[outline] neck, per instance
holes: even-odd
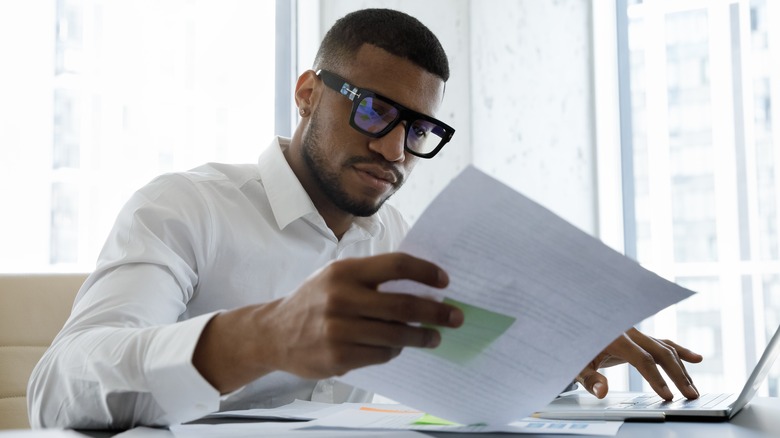
[[[330,228],[339,241],[351,226],[355,218],[354,216],[346,213],[329,203],[325,206],[320,205],[317,201],[312,198],[316,208],[324,220],[329,229]]]
[[[297,135],[297,130],[291,141],[290,146],[284,150],[284,155],[292,170],[309,196],[318,212],[324,220],[327,226],[333,232],[339,241],[353,223],[355,216],[337,207],[324,192],[320,189],[318,184],[309,172],[301,154],[299,153],[300,143],[300,139],[296,139]]]

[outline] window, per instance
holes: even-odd
[[[627,68],[620,71],[622,111],[628,114],[621,126],[630,141],[624,143],[624,188],[632,202],[625,202],[626,253],[656,272],[699,293],[643,323],[648,331],[698,349],[705,357],[705,363],[689,367],[700,389],[728,388],[739,389],[780,322],[780,261],[777,206],[780,193],[780,161],[775,134],[780,128],[780,115],[772,113],[772,102],[780,102],[779,35],[772,32],[780,27],[780,6],[769,0],[619,1],[618,26],[624,36],[619,55]],[[780,394],[777,366],[760,393],[776,396]],[[632,389],[638,389],[642,379],[636,375],[631,378]]]
[[[8,272],[33,272],[57,270],[90,271],[119,209],[135,190],[160,173],[185,170],[209,161],[254,162],[276,133],[275,100],[278,80],[275,67],[277,40],[275,2],[246,0],[178,0],[164,1],[60,0],[44,3],[19,0],[0,3],[3,66],[14,66],[1,74],[0,125],[0,192],[6,213],[0,216],[0,270]],[[277,12],[291,16],[289,1]],[[289,87],[281,91],[291,100]]]

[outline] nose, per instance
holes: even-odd
[[[402,162],[405,158],[405,152],[404,148],[406,132],[402,122],[400,123],[385,135],[379,138],[371,139],[369,143],[369,149],[383,156],[388,162]]]

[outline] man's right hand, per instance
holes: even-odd
[[[433,263],[402,253],[390,253],[371,257],[339,260],[326,266],[312,275],[291,296],[262,305],[244,307],[216,315],[204,329],[192,361],[205,378],[222,393],[230,392],[272,371],[281,370],[306,378],[315,379],[341,375],[355,368],[386,362],[398,355],[404,346],[435,348],[440,342],[439,332],[419,324],[458,327],[463,323],[463,314],[458,308],[426,298],[406,294],[378,291],[378,286],[390,280],[407,279],[442,289],[448,285],[447,273]]]

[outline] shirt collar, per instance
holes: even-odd
[[[316,222],[321,222],[324,226],[324,221],[305,190],[290,167],[283,153],[289,146],[290,139],[276,136],[270,145],[261,155],[258,162],[260,177],[273,213],[279,229],[283,229],[292,222],[300,218],[307,217],[311,219],[317,218]],[[376,236],[381,230],[383,226],[379,212],[369,217],[356,217],[352,229],[356,226],[363,229],[372,236]]]
[[[258,161],[260,176],[263,185],[270,205],[279,229],[283,229],[292,222],[301,217],[312,214],[318,214],[316,208],[290,167],[283,153],[289,146],[290,140],[282,137],[275,137],[268,148],[262,153]]]

